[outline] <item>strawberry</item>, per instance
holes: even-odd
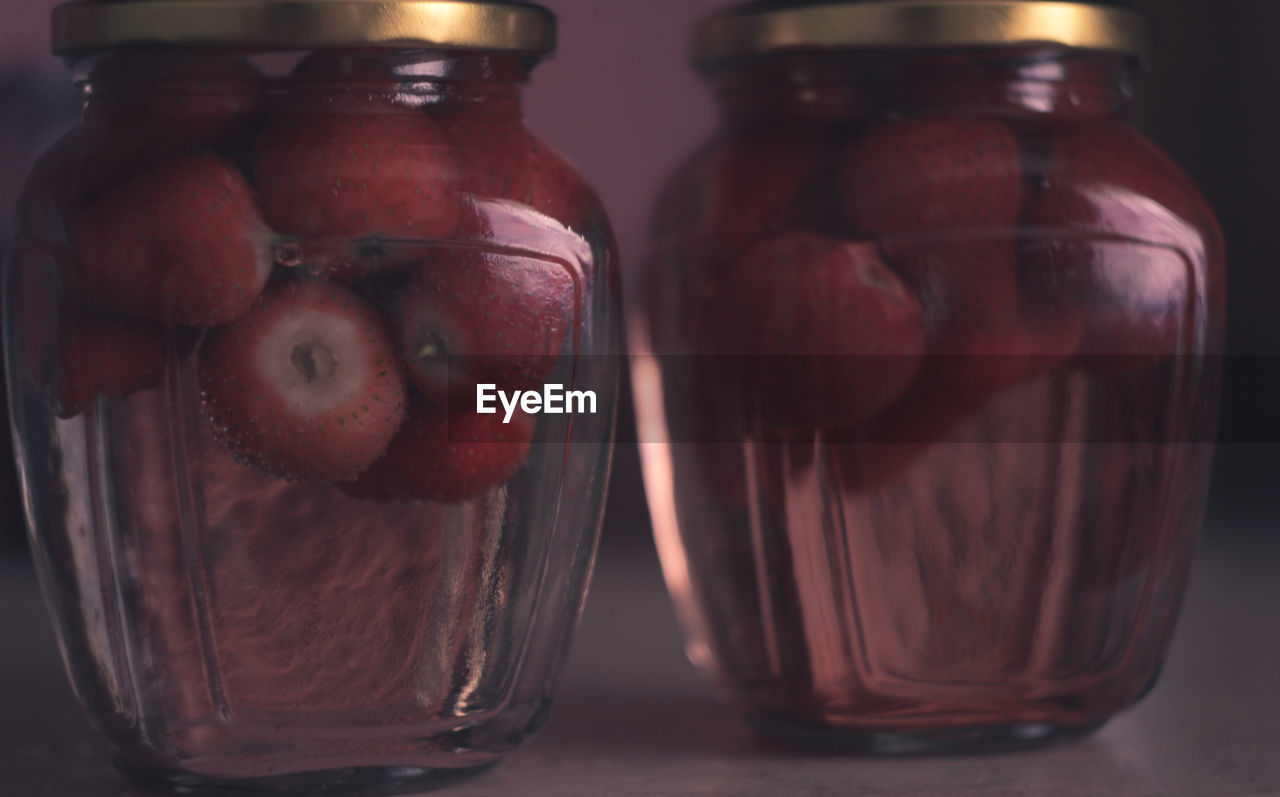
[[[482,199],[505,199],[521,203],[569,227],[581,228],[598,202],[593,191],[561,156],[525,128],[518,115],[481,106],[457,108],[446,111],[440,118],[440,125],[454,148],[460,182],[464,191]]]
[[[94,64],[90,76],[94,89],[84,115],[84,123],[94,128],[100,123],[116,126],[127,124],[131,133],[157,138],[181,138],[190,143],[210,143],[246,125],[248,118],[256,108],[262,80],[261,72],[248,60],[240,56],[217,54],[197,54],[187,50],[155,49],[124,49],[111,52]]]
[[[115,51],[96,62],[91,73],[92,92],[78,130],[82,148],[77,177],[78,186],[86,199],[92,199],[141,172],[209,146],[235,145],[252,126],[261,87],[261,73],[247,60],[238,56],[201,54],[164,50],[131,49]]]
[[[1012,128],[1000,119],[980,117],[929,117],[884,123],[854,142],[844,153],[838,177],[849,222],[858,230],[885,239],[968,229],[1010,230],[1015,227],[1019,215],[1022,177],[1018,140]]]
[[[422,403],[412,409],[402,431],[391,443],[385,456],[354,481],[339,487],[352,496],[372,500],[424,500],[459,503],[480,497],[488,490],[508,480],[519,470],[529,453],[534,425],[527,416],[517,415],[510,424],[504,424],[502,415],[480,415],[464,401],[456,401],[448,408]]]
[[[117,312],[182,325],[211,326],[226,323],[245,313],[263,289],[271,271],[271,233],[262,222],[254,194],[235,167],[215,155],[204,153],[181,159],[147,173],[102,197],[78,218],[69,231],[77,262],[67,275],[71,295]]]
[[[763,433],[795,432],[846,425],[876,413],[907,389],[917,374],[925,344],[920,304],[894,273],[885,266],[873,244],[840,241],[808,232],[789,233],[757,244],[746,252],[729,278],[723,281],[709,309],[718,354],[741,355],[728,364],[745,395],[749,411]]]
[[[925,113],[978,113],[1010,115],[1051,114],[1054,120],[1109,114],[1120,98],[1117,82],[1123,68],[1119,63],[1091,53],[1081,57],[1030,47],[1019,47],[939,54],[924,58],[913,55],[893,78],[889,102],[892,109],[906,116]]]
[[[348,290],[327,283],[293,282],[268,292],[248,314],[232,325],[212,331],[199,353],[199,375],[205,410],[219,439],[235,454],[269,472],[288,477],[336,481],[353,479],[381,456],[405,418],[405,383],[391,337],[374,309]]]
[[[817,171],[823,140],[809,127],[789,127],[718,140],[679,169],[677,178],[662,188],[652,225],[656,256],[648,271],[645,300],[656,304],[650,315],[656,342],[664,351],[710,352],[715,348],[712,322],[703,309],[713,301],[721,283],[733,279],[734,259],[753,241],[793,229],[793,208]]]
[[[930,449],[949,438],[960,424],[979,410],[987,397],[981,393],[963,390],[953,391],[940,390],[930,386],[914,387],[907,395],[877,416],[861,424],[831,432],[828,436],[826,449],[841,489],[854,494],[870,491],[895,482]]]
[[[1018,142],[1010,125],[993,117],[930,117],[887,123],[867,134],[844,154],[841,175],[846,210],[853,226],[881,237],[887,255],[920,294],[927,321],[930,356],[921,379],[948,391],[962,385],[980,394],[992,394],[1052,368],[1074,353],[1080,334],[1078,314],[1062,311],[1041,319],[1022,308],[1017,275],[1017,250],[1012,236],[1017,227],[1022,194],[1022,172]]]
[[[1196,289],[1186,262],[1173,250],[1123,241],[1070,239],[1028,242],[1023,248],[1023,262],[1045,306],[1081,314],[1084,324],[1078,363],[1094,373],[1121,376],[1151,367],[1184,350],[1184,334],[1191,317],[1187,311]]]
[[[58,340],[59,360],[56,390],[56,412],[61,419],[74,417],[89,408],[98,395],[110,398],[120,398],[159,384],[165,369],[165,340],[163,327],[96,314],[87,315],[65,306],[60,316]]]
[[[433,252],[400,293],[397,316],[398,339],[413,382],[429,399],[443,399],[451,388],[464,391],[477,383],[494,383],[506,388],[526,389],[538,385],[550,374],[575,322],[577,284],[572,274],[560,264],[471,249],[439,249]]]
[[[457,171],[446,139],[434,121],[421,111],[367,98],[364,102],[319,110],[287,110],[274,114],[260,138],[253,157],[266,220],[280,233],[304,239],[312,251],[334,261],[335,268],[355,261],[371,270],[412,260],[413,255],[401,256],[393,241],[449,238],[458,228],[463,208],[454,183]]]
[[[719,144],[692,165],[692,190],[678,203],[667,202],[665,209],[687,219],[693,226],[688,229],[696,244],[728,254],[736,253],[751,242],[788,229],[789,210],[816,172],[823,141],[807,129],[788,129],[736,139]],[[694,260],[700,256],[695,250]]]
[[[929,355],[923,367],[922,380],[945,391],[962,388],[980,395],[994,394],[1016,383],[1051,370],[1076,353],[1081,337],[1081,319],[1075,307],[1026,307],[1020,294],[1014,245],[1008,240],[975,239],[898,245],[896,263],[920,296],[924,307]]]
[[[1127,126],[1107,122],[1065,126],[1052,137],[1042,191],[1031,200],[1024,222],[1037,239],[1023,250],[1023,269],[1028,278],[1050,284],[1058,303],[1074,303],[1086,317],[1082,364],[1093,370],[1120,375],[1144,367],[1179,351],[1192,299],[1200,292],[1219,298],[1224,290],[1221,269],[1210,264],[1211,231],[1205,228],[1213,217],[1194,185],[1167,158]]]
[[[440,61],[433,59],[425,59],[420,52],[402,52],[380,48],[334,48],[313,51],[296,65],[290,75],[287,95],[278,105],[281,109],[307,113],[322,109],[329,113],[362,113],[377,109],[422,110],[440,101]]]

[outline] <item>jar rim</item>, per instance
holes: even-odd
[[[325,47],[429,47],[442,49],[517,52],[536,57],[548,57],[556,48],[556,15],[546,7],[518,0],[82,0],[57,6],[52,14],[52,50],[57,55],[73,55],[124,46],[219,46],[252,49],[305,49]]]
[[[1105,51],[1145,58],[1152,46],[1151,24],[1144,13],[1123,5],[1053,0],[816,0],[800,4],[769,1],[743,3],[700,20],[694,27],[692,40],[693,62],[704,70],[747,56],[795,50],[951,49],[1038,45]]]

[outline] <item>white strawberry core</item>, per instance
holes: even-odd
[[[303,415],[315,415],[329,412],[342,405],[365,389],[370,379],[370,365],[361,346],[362,331],[356,322],[321,312],[301,312],[276,324],[265,337],[259,350],[259,367],[266,382],[276,388],[293,408]]]

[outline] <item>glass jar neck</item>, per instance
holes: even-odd
[[[726,121],[732,125],[747,125],[774,120],[803,119],[822,121],[850,121],[882,115],[908,115],[938,113],[986,113],[1016,116],[1098,117],[1124,115],[1131,99],[1136,64],[1123,56],[1052,48],[1004,48],[971,51],[835,52],[774,54],[741,61],[717,72],[712,79]]]
[[[409,104],[461,103],[497,114],[520,114],[523,89],[528,82],[534,62],[518,54],[487,52],[451,52],[381,49],[322,49],[304,53],[270,53],[240,54],[229,51],[168,48],[146,48],[111,51],[75,65],[75,75],[88,103],[110,103],[118,99],[145,100],[148,96],[175,97],[241,92],[250,84],[257,93],[279,95],[392,95]]]

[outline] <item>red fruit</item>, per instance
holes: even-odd
[[[94,90],[83,117],[86,124],[129,125],[130,133],[159,138],[185,138],[188,143],[206,143],[245,125],[248,117],[256,108],[257,96],[261,89],[261,72],[248,60],[239,56],[194,53],[188,50],[123,49],[111,52],[95,64],[90,75]]]
[[[280,233],[306,239],[320,251],[329,243],[334,261],[365,261],[370,247],[380,256],[374,267],[403,263],[394,246],[386,247],[386,241],[449,238],[460,224],[462,205],[454,184],[456,169],[447,141],[432,118],[417,110],[371,101],[357,108],[319,111],[300,110],[277,113],[263,131],[253,158],[266,220]]]
[[[679,170],[679,177],[664,187],[656,206],[652,235],[656,257],[650,268],[649,299],[662,305],[650,313],[658,344],[666,352],[689,351],[704,353],[714,350],[714,333],[704,309],[714,300],[721,282],[733,279],[733,260],[753,241],[794,229],[792,209],[805,188],[814,179],[824,141],[808,129],[786,129],[717,141]]]
[[[1026,303],[1018,278],[1016,246],[1008,239],[941,235],[935,240],[903,242],[892,248],[892,260],[918,294],[924,307],[929,355],[922,368],[921,381],[944,391],[965,390],[979,396],[991,395],[1021,381],[1046,373],[1076,353],[1080,343],[1082,322],[1078,306],[1055,303]]]
[[[426,60],[420,52],[406,52],[377,48],[323,49],[314,51],[296,65],[292,72],[287,94],[278,105],[285,109],[306,113],[322,109],[328,113],[344,112],[360,114],[372,110],[420,110],[440,102],[440,61]]]
[[[986,117],[925,117],[882,124],[852,144],[843,156],[838,176],[849,221],[857,230],[884,238],[903,236],[915,238],[942,230],[984,229],[1013,230],[1018,220],[1022,179],[1018,140],[1012,128],[1002,120]]]
[[[78,262],[67,275],[70,292],[80,299],[121,313],[189,326],[211,326],[226,323],[245,313],[263,289],[271,271],[271,232],[262,222],[253,192],[232,164],[205,152],[162,166],[113,191],[91,206],[71,227],[70,237]]]
[[[1176,246],[1189,244],[1208,208],[1196,186],[1170,159],[1129,125],[1111,120],[1060,126],[1051,138],[1049,163],[1042,180],[1044,187],[1033,204],[1054,203],[1066,229],[1124,236]]]
[[[916,242],[900,242],[887,248],[889,260],[921,297],[931,349],[942,348],[952,353],[963,353],[968,347],[968,339],[985,330],[999,327],[1009,316],[1017,312],[1019,297],[1016,247],[1009,238],[997,239],[956,236]]]
[[[261,72],[243,57],[162,50],[129,49],[111,52],[94,66],[91,76],[93,91],[78,129],[83,148],[77,174],[78,187],[86,199],[92,199],[141,172],[178,157],[198,151],[204,146],[230,144],[251,129],[261,87]]]
[[[1014,304],[989,326],[970,328],[956,334],[954,341],[935,341],[921,367],[918,380],[904,396],[881,413],[864,422],[832,432],[828,437],[830,455],[837,468],[842,488],[853,493],[867,491],[894,482],[934,446],[952,438],[957,428],[987,405],[995,396],[1017,385],[1053,372],[1077,353],[1082,333],[1081,316],[1059,308],[1026,309]]]
[[[922,370],[922,380],[948,390],[960,388],[988,396],[1020,381],[1048,372],[1076,353],[1081,337],[1081,318],[1077,307],[1056,305],[1026,306],[1019,292],[1014,244],[1006,240],[961,241],[898,247],[899,265],[924,304],[929,355]]]
[[[815,174],[823,141],[806,131],[783,131],[738,139],[718,145],[692,165],[691,191],[677,203],[665,203],[667,211],[684,217],[695,225],[689,230],[695,241],[695,250],[691,253],[695,260],[702,256],[698,248],[732,254],[754,241],[789,228],[788,210]]]
[[[412,382],[429,398],[442,399],[451,389],[467,391],[477,383],[494,383],[505,389],[525,389],[538,385],[550,374],[575,322],[577,282],[561,264],[470,249],[435,249],[402,291],[398,315],[398,337]]]
[[[517,114],[483,108],[455,108],[441,117],[440,124],[454,148],[462,190],[479,198],[511,200],[525,205],[570,227],[581,228],[598,202],[592,189],[584,183],[574,168],[557,153],[527,130]]]
[[[99,394],[108,398],[120,398],[159,384],[165,369],[165,341],[163,327],[99,315],[84,315],[67,306],[61,314],[58,336],[59,366],[56,382],[56,411],[60,418],[71,418],[88,409]]]
[[[391,443],[385,457],[368,469],[357,481],[340,486],[344,491],[356,497],[374,500],[424,500],[459,503],[480,497],[488,490],[507,481],[519,470],[529,453],[534,425],[527,416],[516,415],[509,424],[503,424],[503,415],[479,415],[468,402],[458,401],[449,409],[424,403],[414,407],[402,430]]]
[[[1155,365],[1184,350],[1184,336],[1192,319],[1191,302],[1197,291],[1188,262],[1169,249],[1114,240],[1067,239],[1038,242],[1024,246],[1024,263],[1029,277],[1037,281],[1044,305],[1082,314],[1084,327],[1078,363],[1092,372],[1120,376]]]
[[[912,389],[907,395],[876,417],[856,426],[830,432],[826,449],[841,489],[851,493],[861,493],[887,485],[899,479],[932,447],[950,438],[960,424],[981,408],[987,396],[977,392],[941,390],[928,385]]]
[[[884,264],[873,244],[840,241],[810,233],[791,233],[761,243],[751,248],[721,285],[708,310],[717,354],[740,355],[728,364],[744,393],[749,415],[760,423],[755,431],[788,433],[840,426],[871,416],[901,395],[916,377],[926,345],[919,301]]]
[[[236,455],[261,468],[281,476],[333,481],[353,479],[381,456],[405,418],[405,383],[393,342],[375,310],[351,292],[330,283],[294,282],[268,292],[250,313],[232,325],[211,332],[199,355],[199,373],[205,408],[218,438]]]
[[[1179,351],[1193,296],[1222,296],[1222,270],[1211,263],[1209,232],[1200,226],[1213,217],[1193,184],[1173,163],[1130,128],[1112,122],[1067,126],[1052,138],[1044,190],[1032,200],[1024,222],[1038,240],[1023,249],[1023,268],[1028,277],[1054,286],[1059,302],[1077,302],[1087,321],[1081,363],[1093,370],[1121,374],[1150,365]]]
[[[914,55],[894,79],[894,88],[889,100],[893,109],[907,116],[924,113],[993,113],[1017,115],[1052,113],[1054,119],[1104,115],[1110,112],[1120,97],[1117,82],[1122,66],[1114,60],[1091,53],[1081,56],[1051,53],[1036,47],[1019,47],[941,54],[924,59]]]

